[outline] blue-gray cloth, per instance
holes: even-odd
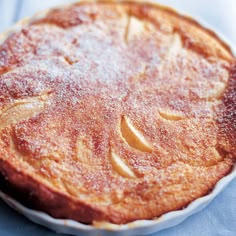
[[[233,180],[231,184],[206,208],[202,211],[196,214],[191,216],[186,220],[182,223],[177,226],[167,229],[151,235],[152,236],[236,236],[236,180]],[[28,235],[33,236],[57,236],[57,234],[45,228],[32,223],[28,220],[8,207],[0,200],[0,236],[24,236]]]

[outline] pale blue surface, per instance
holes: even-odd
[[[190,217],[182,223],[177,226],[167,229],[151,235],[152,236],[236,236],[236,179],[209,205],[209,206],[202,211]],[[24,217],[14,211],[7,206],[0,200],[0,236],[28,236],[26,235],[35,236],[55,236],[60,235],[53,232],[35,224],[31,222]]]

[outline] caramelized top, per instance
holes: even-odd
[[[209,191],[218,180],[229,171],[236,155],[235,108],[235,77],[232,54],[227,47],[212,33],[204,29],[192,20],[181,16],[169,9],[150,4],[136,3],[86,3],[82,2],[39,15],[10,35],[0,47],[0,142],[1,158],[15,164],[17,170],[25,173],[54,190],[109,213],[111,222],[122,223],[138,218],[151,218],[178,207]],[[161,195],[172,193],[169,205],[174,200],[179,203],[170,208]],[[154,205],[154,199],[160,200]]]

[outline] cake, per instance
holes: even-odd
[[[11,31],[2,35],[0,50],[0,189],[30,208],[42,211],[56,218],[71,219],[84,223],[95,225],[104,222],[123,224],[142,219],[154,219],[168,212],[184,208],[193,201],[209,193],[220,179],[230,173],[236,160],[236,63],[230,48],[211,31],[203,27],[192,19],[181,15],[173,10],[156,4],[144,2],[84,1],[44,12],[20,23]]]

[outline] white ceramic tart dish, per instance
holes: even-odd
[[[82,1],[71,5],[55,8],[36,15],[20,22],[0,37],[0,198],[31,220],[57,232],[75,235],[147,235],[178,224],[210,203],[236,175],[235,165],[236,153],[236,121],[235,117],[236,103],[236,66],[234,50],[224,38],[218,36],[206,26],[169,8],[151,2],[117,1]]]
[[[148,235],[159,231],[165,229],[172,227],[182,222],[187,218],[192,215],[200,211],[206,207],[236,176],[236,168],[230,174],[219,181],[216,185],[211,193],[194,201],[185,208],[180,210],[167,213],[156,219],[150,220],[140,220],[136,221],[126,224],[120,225],[116,225],[108,223],[104,223],[96,226],[86,225],[72,220],[62,219],[56,219],[42,212],[36,211],[28,208],[24,206],[4,193],[0,191],[0,198],[4,200],[8,205],[26,217],[30,220],[38,224],[46,227],[58,233],[80,236],[85,236],[102,235],[106,236],[121,235],[131,236],[132,235]]]

